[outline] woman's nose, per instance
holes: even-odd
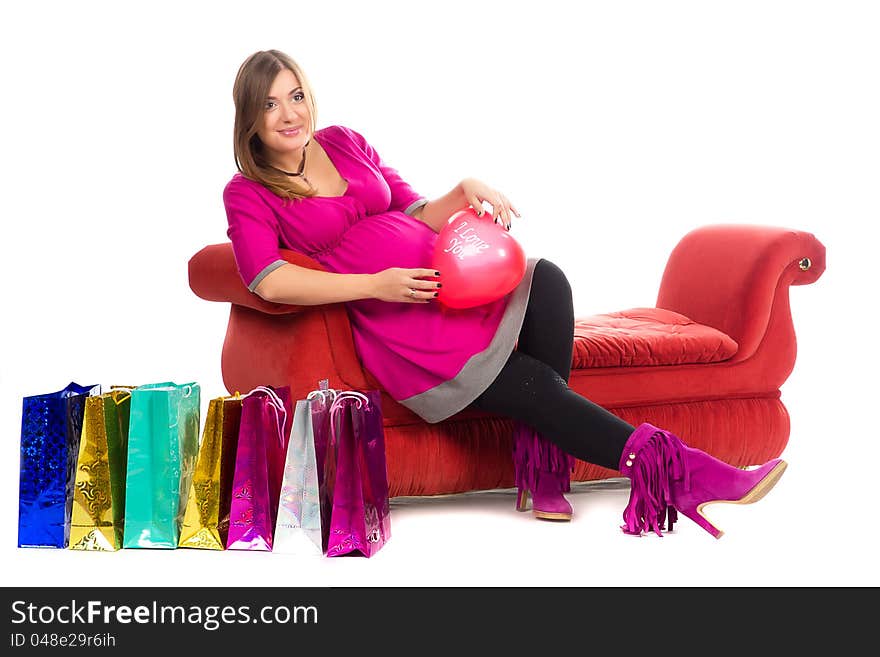
[[[297,118],[297,113],[292,105],[283,105],[283,119],[288,122],[294,122]]]

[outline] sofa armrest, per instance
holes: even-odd
[[[289,314],[315,308],[315,306],[303,306],[275,303],[267,301],[250,291],[244,283],[237,269],[231,243],[207,245],[191,257],[188,264],[189,286],[198,297],[209,301],[226,302],[246,307],[273,315]],[[287,262],[311,269],[326,271],[318,262],[302,254],[291,250],[281,249],[280,254]]]
[[[771,311],[784,293],[784,310],[788,311],[788,286],[814,283],[825,270],[825,246],[811,233],[777,227],[735,224],[721,224],[701,227],[686,234],[672,251],[663,274],[657,299],[657,307],[675,311],[697,322],[720,330],[735,340],[740,347],[734,360],[742,360],[754,354],[763,338],[771,319]]]

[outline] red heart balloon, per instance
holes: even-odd
[[[495,301],[512,291],[522,279],[526,269],[526,257],[520,244],[500,225],[493,222],[491,218],[480,218],[473,209],[469,208],[452,215],[438,235],[434,249],[432,266],[441,274],[442,287],[436,300],[451,308],[468,308]]]

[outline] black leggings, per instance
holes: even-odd
[[[471,405],[475,408],[521,421],[576,458],[614,470],[618,469],[623,448],[634,427],[568,387],[573,353],[574,321],[571,288],[565,274],[552,262],[542,259],[536,265],[529,299],[516,349],[493,382]]]

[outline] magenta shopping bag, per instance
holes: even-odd
[[[338,394],[337,390],[323,387],[319,390],[312,391],[308,397],[310,401],[313,436],[317,470],[319,495],[322,552],[326,553],[329,540],[330,522],[333,500],[333,487],[335,480],[335,460],[328,464],[327,457],[331,433],[331,417],[330,412],[332,404]]]
[[[230,521],[226,549],[271,551],[286,451],[292,423],[292,405],[289,386],[275,388],[261,385],[243,396],[230,509]]]
[[[373,390],[367,392],[343,391],[338,393],[330,406],[330,432],[326,455],[324,484],[327,496],[331,499],[328,543],[326,553],[328,557],[357,554],[367,557],[374,555],[390,538],[390,513],[385,452],[384,430],[379,391]]]

